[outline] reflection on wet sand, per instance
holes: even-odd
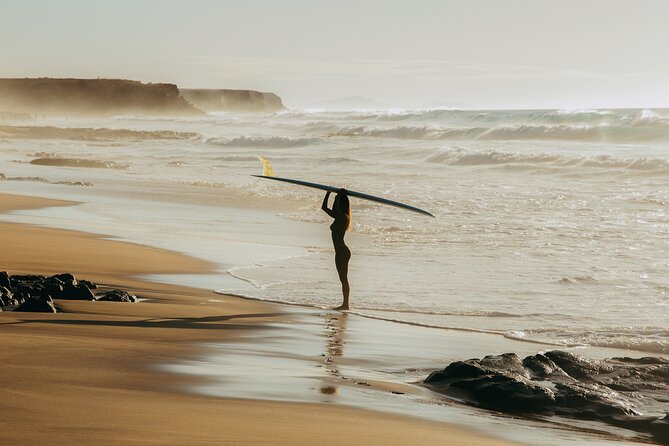
[[[348,314],[344,313],[337,313],[333,314],[324,314],[324,335],[326,338],[326,350],[323,355],[324,359],[324,367],[328,375],[336,379],[346,379],[341,374],[338,364],[338,359],[343,356],[344,346],[346,343],[346,329]],[[333,395],[339,393],[336,384],[328,380],[324,380],[323,384],[320,388],[321,394]]]

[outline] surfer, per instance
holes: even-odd
[[[349,294],[350,290],[348,280],[348,264],[351,257],[351,252],[344,241],[344,237],[351,224],[350,202],[345,189],[340,189],[335,198],[333,204],[332,209],[328,209],[328,202],[331,192],[327,191],[322,204],[322,210],[335,220],[330,227],[335,253],[335,263],[339,278],[342,284],[343,302],[341,306],[336,308],[339,310],[349,310]]]

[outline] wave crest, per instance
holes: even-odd
[[[209,144],[225,147],[273,147],[277,148],[300,147],[316,144],[322,141],[320,138],[310,137],[295,137],[273,136],[239,136],[237,137],[220,137],[206,138],[205,142]]]
[[[569,124],[548,125],[524,124],[503,125],[487,127],[483,126],[471,127],[407,126],[382,127],[362,126],[345,127],[331,135],[335,136],[385,138],[420,140],[549,140],[576,141],[628,143],[641,142],[660,142],[669,141],[669,123],[665,125],[657,126],[632,125],[624,126]]]
[[[570,156],[542,153],[530,153],[526,154],[514,152],[508,152],[492,149],[480,151],[469,150],[457,147],[437,151],[425,158],[424,162],[460,166],[478,166],[512,164],[523,164],[531,166],[542,165],[549,165],[553,167],[576,167],[616,169],[663,173],[669,171],[669,160],[658,158],[619,158],[608,155],[588,156]]]

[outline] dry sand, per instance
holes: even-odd
[[[237,400],[191,395],[182,391],[191,378],[157,371],[155,365],[198,356],[196,342],[228,340],[241,331],[262,329],[262,323],[288,317],[276,306],[215,295],[222,303],[210,303],[211,291],[151,283],[133,277],[142,274],[171,273],[206,273],[212,264],[175,253],[106,239],[91,234],[0,222],[0,269],[12,273],[50,273],[70,272],[82,278],[129,289],[152,301],[135,303],[56,301],[64,312],[56,314],[0,312],[0,357],[3,385],[0,401],[0,437],[2,445],[127,445],[142,444],[175,445],[270,444],[275,445],[352,444],[383,445],[499,445],[507,443],[451,425],[332,405]],[[73,203],[0,194],[0,212],[48,206],[65,206]]]

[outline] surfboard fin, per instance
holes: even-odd
[[[270,177],[274,177],[276,176],[272,167],[268,160],[262,156],[258,156],[258,158],[261,162],[263,166],[263,169],[262,176]]]

